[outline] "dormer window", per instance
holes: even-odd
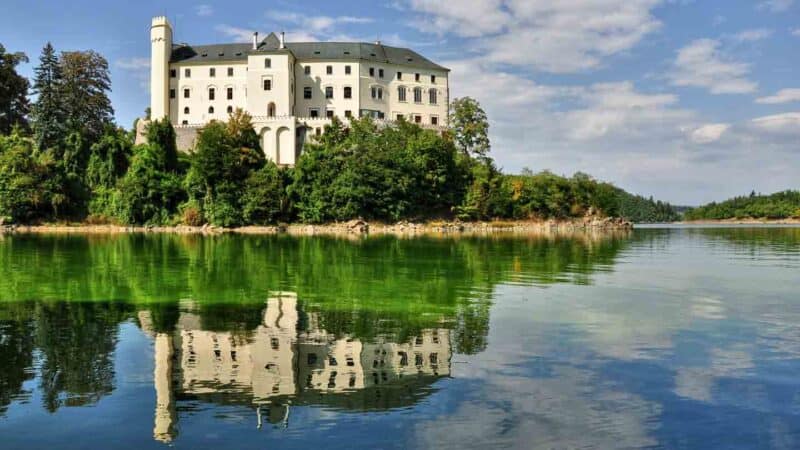
[[[271,59],[269,58],[265,58],[264,63],[264,68],[268,68],[267,69],[271,68]]]

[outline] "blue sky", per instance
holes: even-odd
[[[800,0],[703,1],[697,0],[482,0],[390,0],[370,2],[273,1],[269,2],[141,1],[133,8],[122,2],[40,2],[4,0],[0,20],[0,42],[12,51],[26,51],[32,62],[21,69],[29,76],[44,43],[52,41],[57,50],[93,49],[103,54],[111,64],[113,88],[112,98],[118,122],[128,128],[148,104],[149,26],[152,15],[167,15],[175,28],[175,40],[195,43],[245,41],[252,32],[287,31],[287,40],[379,40],[392,45],[408,46],[450,68],[452,96],[472,95],[482,103],[490,116],[494,159],[507,171],[548,169],[568,176],[579,169],[632,191],[683,204],[695,204],[755,190],[769,192],[800,186]]]

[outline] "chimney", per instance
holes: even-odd
[[[284,49],[285,47],[285,33],[282,31],[281,30],[280,37],[280,49]]]
[[[257,50],[258,44],[258,33],[257,31],[253,33],[252,48],[253,50]]]

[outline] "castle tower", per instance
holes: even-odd
[[[171,54],[173,37],[172,28],[166,17],[162,16],[157,16],[152,19],[151,31],[151,78],[150,82],[151,96],[151,119],[156,120],[169,117],[169,62]]]

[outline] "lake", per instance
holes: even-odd
[[[272,236],[88,235],[84,236],[0,235],[0,447],[9,449],[284,448],[701,448],[705,449],[800,448],[800,227],[642,227],[631,232],[519,237],[371,237],[366,239]]]

